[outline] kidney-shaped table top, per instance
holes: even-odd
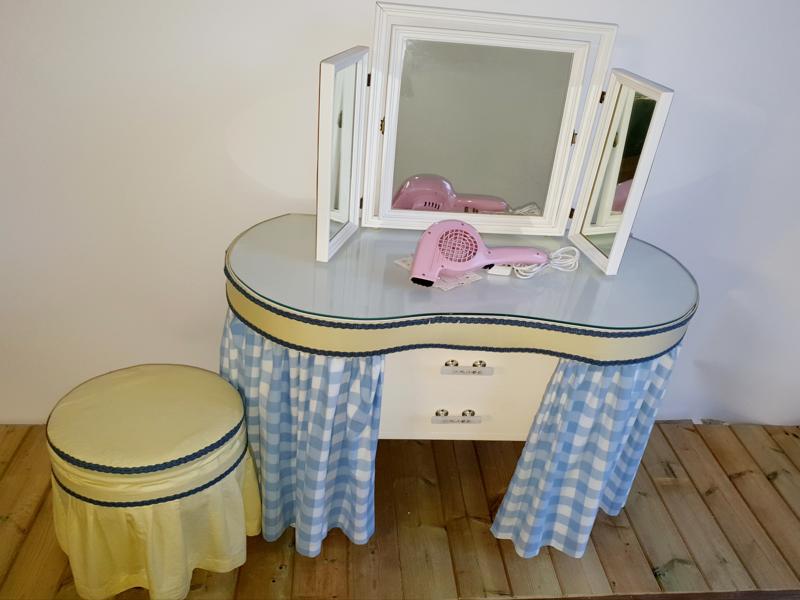
[[[636,362],[659,355],[679,343],[698,304],[698,288],[691,274],[668,253],[637,239],[630,239],[617,276],[606,276],[585,258],[575,272],[546,271],[528,280],[484,274],[482,280],[447,291],[411,284],[408,271],[394,263],[397,259],[413,255],[420,231],[361,228],[328,264],[315,261],[315,216],[290,214],[259,223],[238,236],[227,250],[225,267],[229,305],[237,317],[267,337],[299,350],[331,355],[366,355],[428,347],[537,352],[605,364]],[[487,246],[529,245],[551,251],[568,243],[564,238],[486,235]]]

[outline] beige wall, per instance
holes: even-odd
[[[318,60],[352,46],[371,43],[372,1],[300,2],[169,0],[0,0],[0,422],[42,421],[58,397],[84,378],[133,363],[152,361],[189,362],[214,369],[225,307],[222,268],[224,248],[236,233],[258,221],[287,211],[313,211]],[[745,420],[800,422],[795,360],[799,329],[796,268],[800,230],[795,179],[800,122],[793,100],[799,96],[796,31],[800,21],[800,4],[793,0],[747,1],[563,0],[442,0],[439,4],[619,23],[621,29],[613,62],[676,88],[676,96],[634,231],[686,262],[701,284],[702,308],[687,338],[662,417],[704,416]]]
[[[0,261],[2,276],[0,296],[0,422],[43,421],[58,397],[84,378],[133,363],[161,361],[191,363],[216,369],[218,340],[224,315],[223,253],[231,238],[253,223],[286,212],[314,212],[318,61],[355,43],[369,43],[373,7],[367,2],[337,2],[342,14],[327,5],[281,8],[270,2],[111,1],[75,0],[65,2],[0,0]]]

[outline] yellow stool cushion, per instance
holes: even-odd
[[[260,496],[254,468],[247,448],[242,401],[237,391],[216,374],[192,367],[173,365],[143,365],[109,373],[86,382],[68,393],[52,411],[47,428],[53,472],[54,519],[57,539],[69,557],[78,594],[91,600],[106,598],[131,587],[148,587],[151,598],[169,600],[186,597],[193,568],[224,572],[240,566],[245,561],[246,536],[260,532]]]
[[[99,376],[80,385],[67,394],[51,412],[47,432],[51,445],[78,459],[114,467],[150,465],[187,456],[217,441],[241,421],[243,410],[241,397],[227,382],[214,373],[194,367],[156,364],[131,367]]]

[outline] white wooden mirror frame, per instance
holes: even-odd
[[[458,218],[468,221],[482,232],[546,235],[563,235],[578,182],[591,131],[599,105],[597,101],[601,92],[616,32],[616,25],[384,3],[378,3],[372,52],[370,108],[368,115],[362,221],[362,226],[413,229],[423,229],[446,216],[441,213],[421,211],[397,210],[391,207],[397,119],[404,48],[410,39],[562,51],[573,53],[569,87],[543,216],[468,214],[458,213]],[[572,145],[573,130],[578,133]]]
[[[569,230],[569,240],[608,276],[617,273],[635,218],[661,136],[673,95],[672,90],[622,69],[613,69],[609,80],[609,91],[590,153],[574,217]],[[603,162],[604,149],[612,128],[616,104],[623,88],[627,88],[653,99],[656,103],[622,214],[615,223],[607,223],[608,228],[616,229],[616,233],[608,256],[598,249],[583,233],[584,224],[589,215],[593,189],[606,166]]]
[[[316,231],[316,261],[327,262],[359,227],[360,196],[365,132],[367,64],[369,48],[357,46],[322,61],[320,65],[317,164],[317,208]],[[356,68],[352,142],[347,208],[333,209],[332,183],[333,179],[333,144],[336,118],[335,111],[335,85],[337,73],[355,64]],[[332,216],[344,223],[340,230],[330,237],[330,220]]]

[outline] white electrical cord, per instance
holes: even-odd
[[[552,269],[568,272],[578,270],[580,254],[578,249],[573,246],[567,246],[550,253],[548,262],[534,265],[528,265],[522,264],[512,265],[512,271],[517,278],[528,279],[539,273]]]

